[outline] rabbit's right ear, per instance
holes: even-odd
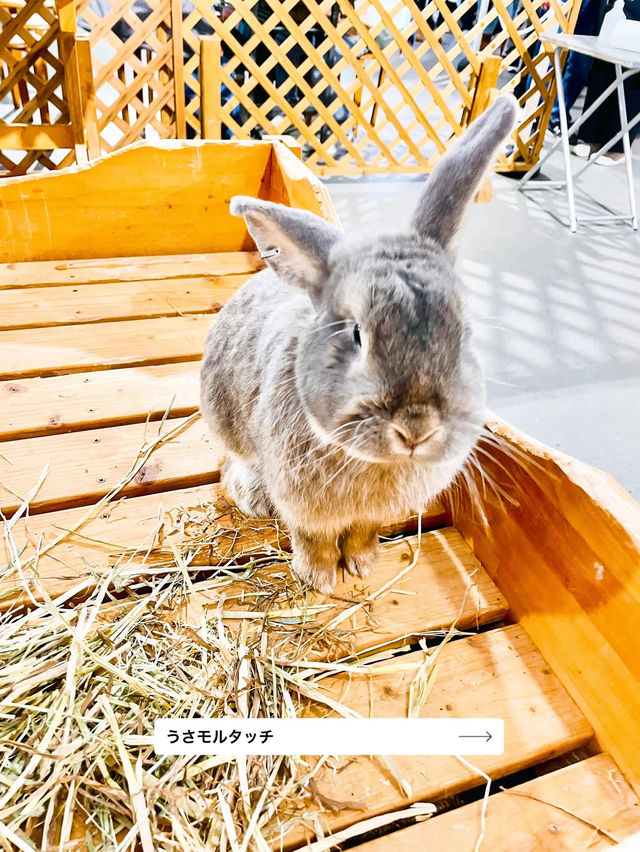
[[[503,95],[498,98],[493,105],[476,119],[439,161],[429,177],[413,217],[412,226],[420,237],[434,240],[445,249],[449,247],[486,172],[493,163],[501,146],[514,127],[518,101],[511,95]]]
[[[230,210],[232,215],[243,216],[248,229],[262,256],[281,279],[292,286],[307,293],[315,305],[320,304],[325,282],[328,276],[328,259],[331,248],[342,236],[340,231],[321,218],[307,211],[287,207],[283,205],[244,196],[236,196],[231,199]]]

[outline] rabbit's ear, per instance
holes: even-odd
[[[448,248],[462,222],[467,208],[474,196],[487,170],[493,163],[501,146],[514,127],[518,100],[511,95],[503,95],[487,110],[478,117],[440,160],[429,177],[413,217],[412,226],[420,237],[434,240],[444,248]]]
[[[230,214],[244,217],[247,227],[261,254],[270,266],[283,281],[308,293],[315,305],[320,302],[327,275],[328,256],[332,246],[343,236],[340,231],[321,218],[307,211],[287,207],[283,205],[243,196],[236,196],[231,199]]]

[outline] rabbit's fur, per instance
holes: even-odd
[[[246,197],[232,198],[231,213],[244,216],[247,227],[270,267],[247,282],[216,317],[208,336],[201,371],[201,406],[205,421],[228,448],[222,481],[242,511],[253,516],[277,515],[291,531],[296,576],[322,592],[332,590],[340,563],[355,575],[366,576],[375,564],[379,526],[421,508],[451,482],[471,450],[483,424],[485,404],[484,380],[474,349],[449,251],[452,239],[480,181],[514,123],[516,101],[510,95],[498,99],[443,157],[428,180],[408,234],[372,239],[349,239],[330,224],[308,212]]]

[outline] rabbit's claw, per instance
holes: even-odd
[[[351,575],[364,578],[371,573],[377,562],[378,544],[377,528],[373,527],[354,525],[340,536],[339,543],[341,554],[341,563]]]
[[[344,566],[349,574],[362,578],[369,576],[376,564],[376,550],[372,551],[367,551],[359,553],[354,553],[343,558]]]

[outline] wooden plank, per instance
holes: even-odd
[[[592,735],[591,728],[522,628],[515,625],[451,642],[442,649],[438,658],[438,669],[427,701],[421,715],[432,717],[500,717],[504,719],[505,746],[504,755],[474,757],[471,763],[495,779],[583,745]],[[336,768],[321,769],[315,779],[322,795],[344,802],[361,802],[366,808],[365,814],[346,808],[336,815],[323,814],[321,822],[326,833],[344,828],[362,819],[404,807],[415,801],[434,801],[484,783],[481,775],[450,756],[398,756],[393,758],[398,773],[410,786],[410,795],[405,798],[382,764],[372,757],[338,759]],[[369,676],[338,674],[317,682],[322,692],[364,716],[402,718],[407,716],[409,688],[425,657],[420,652],[372,665]],[[285,848],[298,848],[306,839],[302,830],[295,830],[285,837]],[[324,715],[326,709],[314,703],[307,715]]]
[[[190,361],[182,363],[123,369],[103,370],[42,378],[32,378],[0,382],[0,407],[4,415],[0,421],[0,440],[5,440],[140,422],[160,419],[169,408],[172,417],[186,416],[196,411],[199,404],[199,371],[197,362]]]
[[[177,521],[180,508],[189,508],[193,520],[185,533],[172,536],[175,542],[189,540],[194,564],[227,562],[237,554],[266,553],[273,544],[288,547],[287,537],[272,524],[247,523],[230,513],[228,501],[218,484],[115,500],[85,524],[86,507],[49,512],[18,521],[13,527],[13,535],[24,564],[58,538],[63,530],[78,530],[38,560],[38,573],[50,595],[60,594],[88,575],[96,578],[124,553],[141,548],[145,554],[162,527],[166,536]],[[384,624],[383,612],[390,611],[395,620],[391,628],[397,637],[412,630],[424,630],[450,623],[460,613],[460,624],[473,624],[496,619],[504,612],[505,604],[457,534],[451,530],[444,533],[444,543],[438,538],[424,537],[424,552],[415,568],[399,588],[409,594],[387,595],[375,605],[376,619]],[[384,556],[372,581],[382,586],[381,577],[391,578],[411,546],[409,542],[385,545]],[[423,514],[423,525],[425,529],[446,523],[443,506],[436,501]],[[7,573],[0,581],[0,607],[15,599],[15,577]],[[137,559],[138,568],[146,561],[157,567],[167,560],[167,551],[157,543],[148,557]],[[472,581],[478,586],[469,594],[461,613],[467,577],[477,569]],[[339,588],[353,594],[354,584],[362,590],[362,583],[339,578]],[[205,547],[199,551],[194,538],[206,528]],[[0,552],[8,564],[11,556],[3,539]]]
[[[210,276],[197,278],[100,284],[26,288],[0,291],[0,329],[36,328],[78,323],[95,323],[107,320],[124,320],[134,318],[170,316],[181,316],[185,314],[217,312],[247,279],[247,275],[233,276]]]
[[[220,77],[222,44],[218,35],[200,37],[200,63],[199,68],[201,93],[200,97],[201,129],[201,135],[203,139],[220,139],[222,134],[220,117],[221,103],[221,82]]]
[[[89,504],[105,495],[120,482],[132,467],[145,441],[150,444],[157,440],[158,424],[133,424],[131,425],[4,442],[0,459],[0,508],[6,516],[11,515],[38,481],[44,468],[49,465],[48,474],[38,492],[30,502],[30,512],[37,513],[53,509]],[[221,448],[214,443],[202,421],[198,418],[172,439],[158,448],[135,477],[122,491],[123,495],[134,495],[215,482],[219,477],[219,468],[222,458]],[[179,419],[166,421],[163,434],[177,428],[183,421]]]
[[[324,644],[304,656],[344,657],[383,646],[389,648],[414,641],[426,633],[455,625],[460,629],[473,628],[502,619],[508,608],[506,602],[486,576],[484,571],[455,529],[446,528],[423,534],[419,556],[414,568],[372,603],[361,607],[342,624],[343,635],[335,648],[327,650]],[[314,625],[325,624],[393,581],[406,566],[417,543],[417,535],[383,544],[377,568],[365,581],[339,572],[335,592],[327,596],[312,591],[307,598],[309,605],[332,603],[334,608],[318,614]],[[250,608],[257,594],[255,585],[239,582],[225,589],[225,610]],[[210,593],[203,591],[190,598],[185,608],[216,610],[220,602],[220,594],[217,590]],[[282,575],[284,566],[280,565],[260,573]],[[282,644],[282,636],[278,634],[278,656],[285,656]]]
[[[313,210],[337,227],[342,228],[327,189],[301,162],[298,156],[285,144],[281,141],[274,140],[269,173],[269,197],[297,208]]]
[[[486,498],[481,487],[477,496],[490,526],[485,528],[465,497],[448,500],[454,522],[511,604],[514,616],[523,624],[593,726],[602,749],[610,753],[636,791],[640,795],[640,635],[637,628],[640,609],[640,507],[609,476],[554,451],[497,420],[490,426],[511,451],[497,454],[497,462],[483,456],[486,471],[515,501],[506,511],[489,489]]]
[[[22,287],[35,287],[71,284],[93,284],[120,281],[134,282],[163,279],[184,279],[192,277],[237,275],[252,273],[264,268],[265,264],[256,251],[237,252],[220,252],[204,254],[154,256],[111,259],[107,258],[85,260],[45,261],[0,264],[0,290]]]
[[[512,793],[496,793],[489,799],[483,848],[496,852],[542,852],[574,852],[587,849],[591,852],[612,849],[611,840],[593,830],[596,825],[620,840],[640,830],[640,803],[609,755],[600,754],[515,787]],[[359,846],[360,852],[403,852],[408,849],[429,849],[450,852],[470,852],[479,837],[482,802],[478,801],[442,814],[403,830],[397,831]],[[559,808],[572,812],[574,817]]]
[[[5,262],[225,251],[237,251],[252,247],[242,218],[229,215],[229,199],[236,194],[258,196],[271,149],[270,143],[165,140],[160,144],[145,142],[134,144],[87,167],[77,167],[0,182],[0,260]],[[92,226],[88,239],[87,222]]]
[[[48,150],[60,148],[74,148],[74,132],[72,126],[63,124],[57,125],[13,124],[0,124],[0,149],[9,150]]]
[[[105,323],[94,325],[76,325],[0,332],[0,380],[24,377],[54,375],[66,372],[75,372],[112,367],[126,367],[178,362],[199,359],[202,353],[206,336],[212,320],[207,314],[200,316],[166,317]]]

